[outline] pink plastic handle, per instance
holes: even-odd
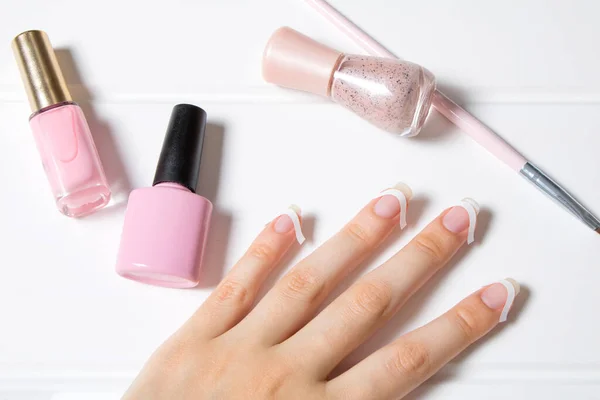
[[[437,90],[434,95],[432,104],[438,111],[487,150],[518,173],[527,162],[522,155],[500,137],[471,114]],[[337,10],[324,0],[304,0],[319,13],[371,55],[382,57],[393,58],[397,57]]]

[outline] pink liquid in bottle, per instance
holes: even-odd
[[[60,212],[71,217],[80,217],[91,213],[103,207],[109,202],[111,194],[103,168],[87,122],[81,108],[73,103],[51,108],[36,114],[30,119],[30,124],[55,201]]]

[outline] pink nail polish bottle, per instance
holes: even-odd
[[[201,108],[186,104],[181,104],[174,107],[164,141],[152,187],[137,189],[131,192],[126,212],[116,267],[116,273],[126,278],[153,285],[175,288],[187,288],[196,286],[199,282],[199,275],[212,212],[212,205],[210,201],[195,193],[198,180],[206,122],[206,113]]]
[[[328,97],[349,109],[381,129],[404,136],[415,136],[424,124],[429,112],[435,87],[435,80],[433,75],[423,67],[409,62],[392,59],[355,55],[346,55],[317,42],[291,28],[283,27],[274,33],[267,44],[263,58],[263,76],[266,81],[290,88],[314,93]]]
[[[38,150],[59,211],[70,217],[82,217],[103,207],[110,201],[111,193],[99,156],[84,115],[80,107],[73,102],[49,40],[45,32],[37,30],[23,32],[13,40],[12,46],[28,96],[32,112],[30,123]]]

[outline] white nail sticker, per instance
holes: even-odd
[[[509,312],[516,296],[515,288],[511,282],[507,280],[503,280],[498,283],[504,285],[506,289],[508,294],[506,301],[499,320],[500,323],[504,322],[507,320]]]
[[[291,208],[288,208],[284,214],[289,216],[293,223],[294,228],[296,237],[296,239],[300,245],[304,243],[306,239],[302,232],[301,227],[301,225],[299,217],[295,210]]]
[[[385,190],[379,194],[379,198],[385,195],[390,195],[395,197],[398,199],[400,206],[400,228],[403,229],[407,226],[407,199],[405,194],[401,191],[397,189],[392,188]]]
[[[474,201],[470,199],[464,199],[459,206],[464,208],[467,211],[469,219],[469,224],[467,240],[467,244],[473,243],[475,239],[474,236],[477,221],[477,217],[478,211],[474,204],[473,205]]]

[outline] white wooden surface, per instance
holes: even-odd
[[[299,0],[222,0],[153,2],[108,0],[101,2],[24,0],[1,5],[0,24],[0,183],[1,266],[0,300],[0,399],[116,399],[154,349],[190,315],[263,225],[291,202],[300,204],[310,217],[310,241],[293,257],[299,259],[335,231],[378,191],[400,180],[410,183],[419,199],[410,216],[411,228],[392,239],[366,268],[372,268],[395,251],[438,212],[468,195],[486,207],[479,231],[480,240],[420,293],[383,333],[375,337],[355,359],[401,333],[431,319],[479,286],[511,275],[525,285],[518,312],[509,323],[416,392],[414,399],[600,399],[600,348],[598,327],[600,238],[548,200],[434,113],[421,136],[407,141],[379,131],[337,106],[316,98],[268,86],[260,79],[260,53],[271,31],[286,24],[344,51],[360,51]],[[597,52],[599,3],[592,0],[421,1],[335,0],[334,4],[398,55],[429,67],[454,97],[600,213],[600,59]],[[201,193],[216,203],[203,289],[169,291],[120,279],[113,270],[127,190],[150,184],[171,107],[178,102],[192,102],[206,108],[211,122],[201,174]],[[106,168],[116,193],[116,206],[78,222],[55,212],[27,123],[29,111],[9,45],[13,36],[27,29],[45,29],[57,48],[75,98],[83,104]]]

